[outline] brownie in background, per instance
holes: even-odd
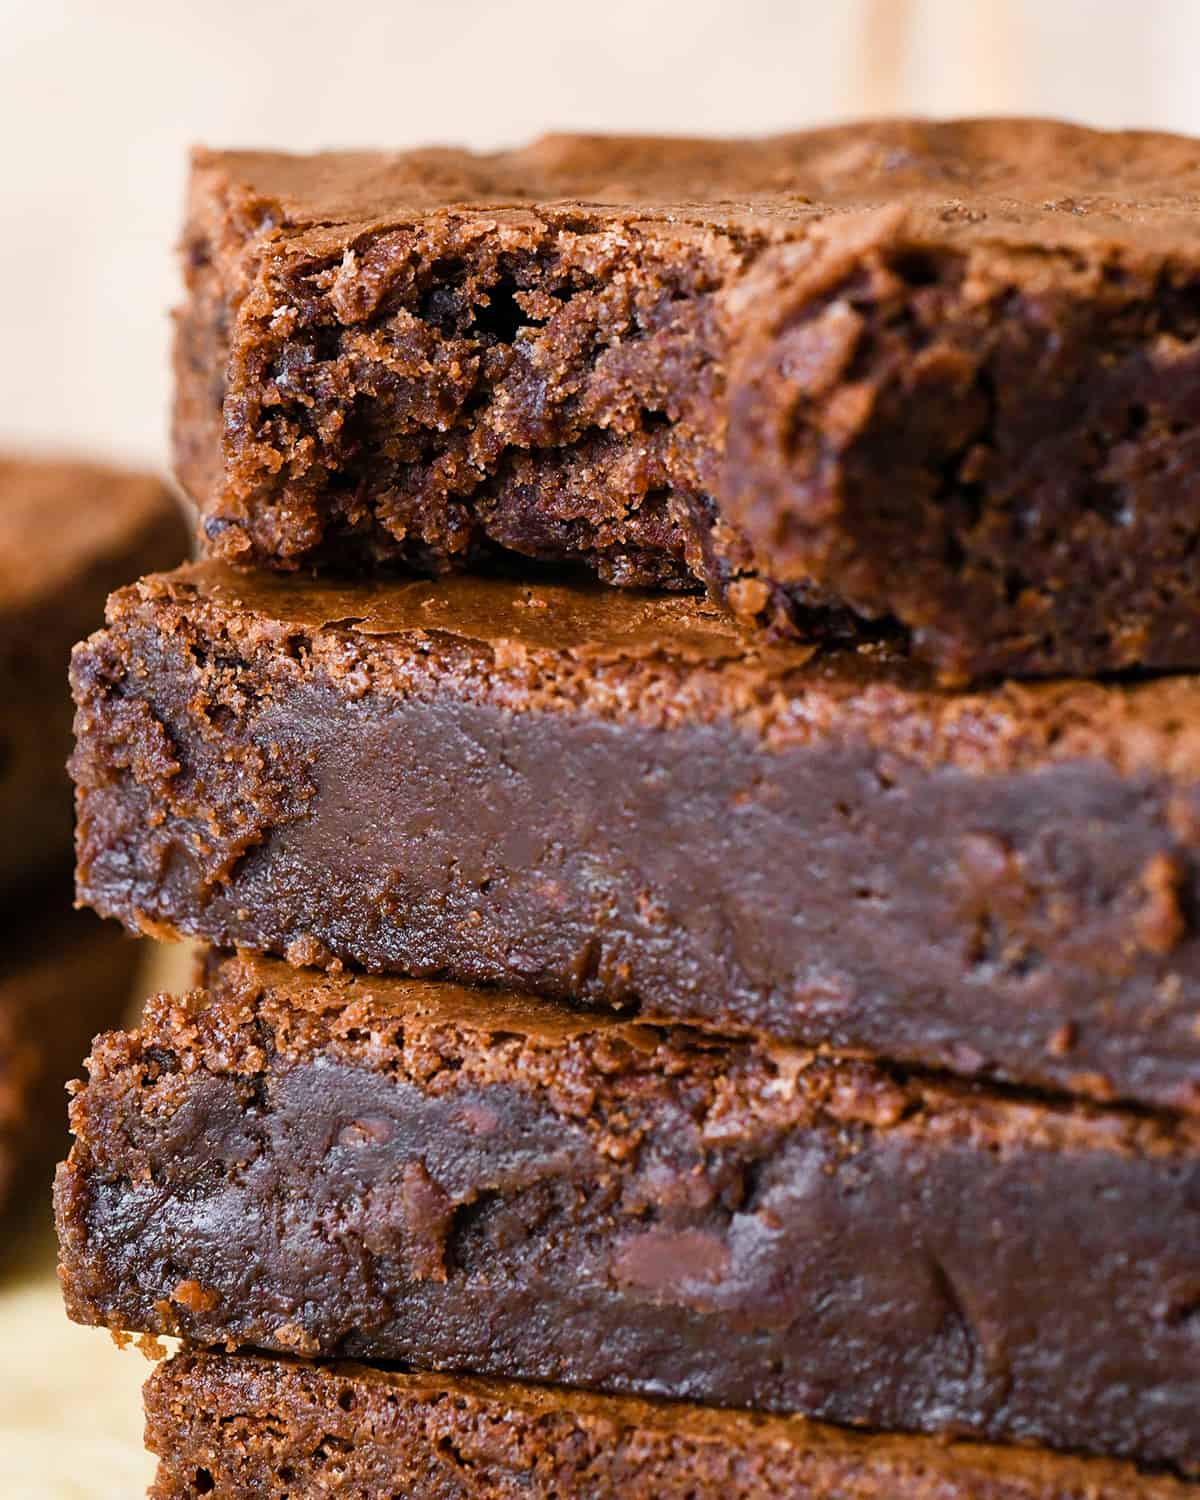
[[[188,554],[188,530],[179,504],[158,477],[90,463],[0,456],[0,824],[6,833],[0,853],[0,894],[17,895],[35,877],[69,869],[72,842],[72,793],[65,769],[72,747],[72,708],[65,680],[72,647],[102,621],[106,596],[140,574],[177,563]],[[64,882],[64,906],[69,902],[69,886]]]
[[[63,1153],[63,1092],[95,1035],[120,1020],[131,997],[142,949],[86,913],[72,913],[73,798],[65,766],[72,749],[72,708],[66,673],[73,644],[102,620],[105,600],[111,590],[147,569],[169,565],[187,554],[188,530],[180,507],[161,479],[92,462],[0,456],[0,824],[6,833],[0,853],[0,893],[6,904],[0,935],[0,1212],[34,1202],[48,1205],[53,1162]]]
[[[135,980],[145,947],[87,913],[69,911],[65,887],[55,884],[44,909],[6,915],[0,971],[0,1214],[17,1213],[27,1202],[41,1203],[48,1212],[54,1165],[68,1145],[64,1119],[65,1090],[98,1033],[119,1022],[133,998]]]

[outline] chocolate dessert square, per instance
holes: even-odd
[[[65,1088],[97,1034],[119,1023],[130,1001],[142,947],[88,914],[67,912],[68,891],[53,887],[63,909],[9,915],[0,965],[0,1213],[15,1214],[30,1201],[39,1203],[48,1218],[53,1168],[68,1144],[63,1122]]]
[[[222,1500],[256,1500],[285,1493],[298,1500],[335,1493],[358,1500],[691,1500],[1003,1500],[1188,1500],[1194,1488],[1170,1476],[1143,1474],[1130,1465],[965,1443],[855,1434],[793,1418],[764,1418],[672,1403],[619,1399],[491,1381],[393,1373],[351,1364],[324,1365],[188,1351],[160,1365],[145,1386],[147,1443],[160,1461],[150,1500],[189,1500],[211,1494]]]
[[[75,653],[79,898],[134,930],[272,953],[294,961],[496,984],[1020,1083],[1200,1111],[1200,679],[1012,685],[954,694],[889,648],[769,647],[714,605],[692,597],[470,578],[351,585],[237,573],[210,562],[144,581],[112,599],[108,626]]]
[[[202,509],[208,546],[228,561],[292,569],[463,568],[498,554],[585,565],[613,583],[707,588],[745,620],[812,637],[882,628],[899,634],[948,678],[1200,666],[1200,144],[1148,132],[1106,133],[1040,120],[868,123],[749,141],[554,136],[491,156],[448,150],[315,154],[197,152],[183,246],[188,293],[178,321],[175,453],[178,473]]]
[[[833,1422],[1086,1451],[1200,1469],[1196,1296],[1200,1281],[1200,1121],[1010,1095],[806,1051],[572,1011],[549,1002],[434,983],[302,972],[273,960],[213,960],[206,991],[151,1001],[142,1030],[99,1039],[71,1108],[75,1143],[56,1183],[61,1280],[72,1317],[119,1330],[183,1336],[197,1343],[382,1361],[812,1416]]]
[[[72,839],[72,796],[64,767],[71,750],[71,704],[65,678],[72,646],[101,622],[107,594],[143,571],[173,565],[187,554],[187,527],[177,504],[158,478],[84,463],[9,457],[0,457],[0,701],[5,712],[0,730],[0,823],[6,834],[0,855],[0,894],[22,893],[32,877],[69,867]]]

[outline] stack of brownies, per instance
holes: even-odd
[[[515,153],[198,154],[185,239],[188,297],[177,324],[177,471],[202,512],[206,559],[122,590],[76,658],[79,895],[133,930],[209,943],[193,994],[153,1001],[141,1030],[100,1038],[71,1109],[76,1142],[57,1184],[63,1290],[77,1320],[187,1341],[146,1387],[158,1496],[612,1497],[1095,1500],[1200,1496],[1200,677],[1200,609],[1200,143],[1031,122],[854,126],[751,143],[550,137]]]

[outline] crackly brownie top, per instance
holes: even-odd
[[[1047,120],[993,119],[938,122],[901,120],[848,125],[751,140],[549,135],[518,149],[483,155],[441,147],[399,152],[328,152],[311,155],[197,150],[193,161],[197,177],[218,183],[249,219],[319,241],[411,219],[443,207],[517,216],[552,210],[556,216],[584,206],[614,219],[645,218],[728,225],[738,220],[793,222],[825,213],[899,203],[942,224],[944,233],[1026,235],[1032,223],[1041,238],[1063,243],[1097,232],[1153,247],[1164,238],[1194,246],[1200,193],[1200,144],[1189,138],[1153,132],[1105,132]]]
[[[547,1093],[563,1116],[580,1119],[605,1137],[606,1150],[645,1127],[639,1109],[654,1119],[656,1091],[681,1092],[700,1101],[725,1138],[757,1136],[768,1130],[859,1125],[998,1151],[1102,1152],[1129,1155],[1191,1157],[1200,1147],[1200,1122],[1065,1101],[999,1095],[978,1084],[891,1070],[858,1058],[837,1059],[797,1047],[716,1036],[672,1023],[575,1010],[530,995],[477,991],[447,982],[299,970],[279,960],[248,955],[224,958],[213,952],[206,963],[208,988],[176,998],[163,994],[148,1000],[140,1031],[98,1038],[89,1066],[95,1084],[131,1068],[153,1097],[153,1110],[168,1112],[185,1101],[198,1070],[244,1077],[318,1061],[360,1068],[436,1093],[489,1086]],[[158,1063],[171,1056],[182,1065],[159,1075]]]
[[[95,564],[121,555],[173,511],[174,503],[161,480],[151,474],[130,472],[81,461],[49,460],[0,456],[0,609],[8,609],[57,596]],[[182,548],[183,526],[179,527]]]
[[[1182,676],[1126,681],[1011,682],[974,692],[952,692],[900,650],[878,643],[850,648],[768,643],[741,628],[724,610],[700,597],[608,589],[592,584],[542,584],[484,576],[348,582],[239,571],[204,561],[144,579],[110,598],[108,618],[117,635],[147,627],[192,652],[236,653],[242,671],[271,677],[270,694],[318,681],[346,697],[418,698],[450,694],[514,711],[572,711],[657,729],[697,723],[731,723],[775,749],[815,742],[867,742],[926,766],[951,765],[977,773],[1027,769],[1082,759],[1104,760],[1124,775],[1144,771],[1200,783],[1200,678]]]

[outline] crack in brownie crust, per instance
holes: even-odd
[[[822,636],[891,621],[947,678],[1200,665],[1196,392],[1200,391],[1200,261],[1196,231],[1200,146],[1179,136],[1101,133],[1038,120],[880,123],[741,142],[550,137],[518,151],[480,157],[448,150],[316,155],[197,152],[183,252],[189,293],[178,322],[175,446],[179,474],[203,509],[209,547],[230,561],[287,568],[463,568],[496,551],[584,563],[614,584],[708,587],[746,621]]]

